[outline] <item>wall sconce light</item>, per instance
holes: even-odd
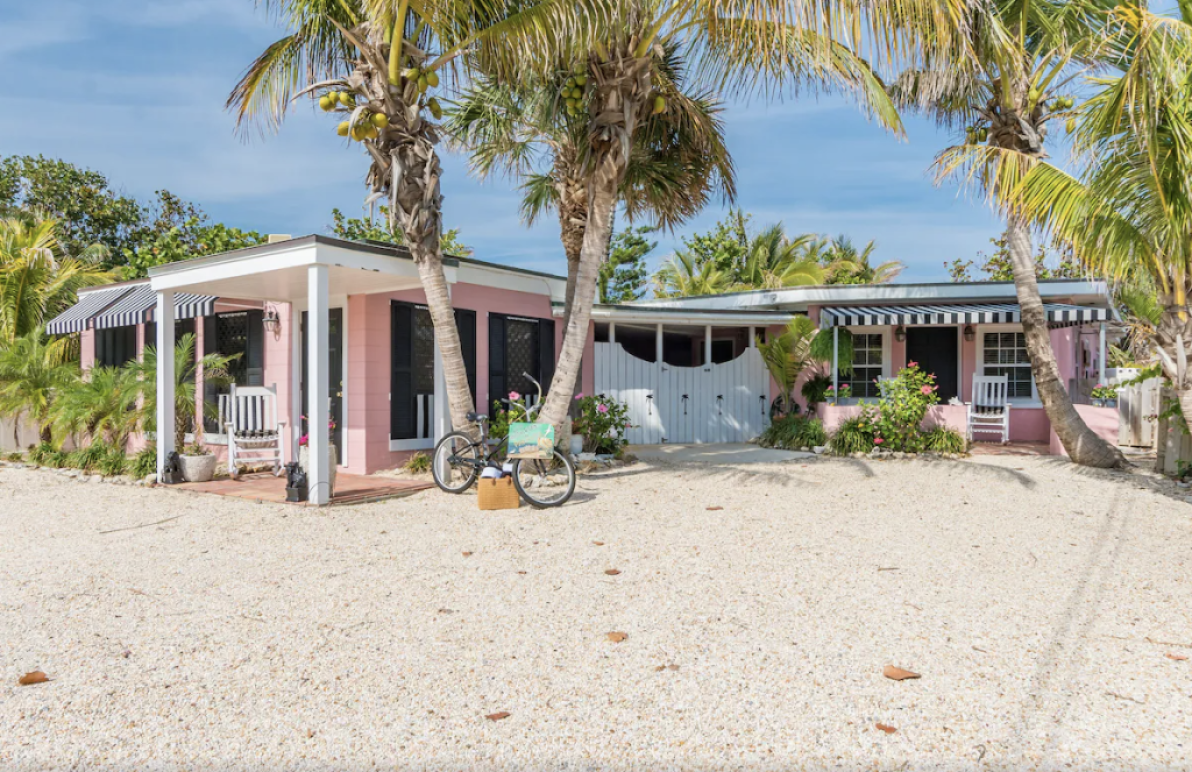
[[[280,331],[280,319],[277,313],[274,309],[268,309],[265,313],[263,319],[263,326],[266,331],[275,335]]]
[[[896,328],[895,333],[895,339],[899,342],[905,342],[907,335],[905,327],[901,326],[901,325]]]
[[[963,332],[964,340],[968,342],[971,342],[975,340],[975,331],[972,325],[966,325]]]

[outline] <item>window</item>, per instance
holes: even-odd
[[[555,368],[555,324],[553,319],[539,319],[491,313],[488,318],[489,338],[489,380],[488,397],[490,404],[507,397],[509,392],[516,391],[528,397],[531,403],[536,396],[538,388],[523,374],[528,373],[542,384],[543,394],[547,393]]]
[[[983,374],[987,376],[1007,376],[1009,397],[1019,399],[1033,399],[1033,382],[1030,359],[1026,348],[1024,332],[984,332],[983,337]]]
[[[135,325],[131,325],[95,330],[95,366],[118,368],[135,359],[137,355],[136,345],[137,339],[136,333],[137,329]]]
[[[435,338],[432,318],[426,306],[391,300],[391,372],[390,395],[390,441],[415,442],[417,447],[431,447],[425,443],[433,434],[435,383]],[[476,317],[475,311],[456,309],[455,314],[469,385],[475,397]]]
[[[884,342],[882,333],[853,333],[853,375],[849,376],[842,372],[838,374],[839,387],[850,386],[852,398],[861,398],[872,399],[880,396],[877,380],[884,376]]]

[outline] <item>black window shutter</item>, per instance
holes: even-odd
[[[264,335],[263,322],[264,312],[260,310],[252,310],[247,312],[246,348],[245,357],[246,386],[264,386]]]
[[[218,338],[216,316],[203,316],[203,343],[202,352],[204,356],[209,354],[218,353]],[[206,402],[217,406],[219,393],[227,391],[229,387],[217,385],[205,379],[203,386],[203,397]],[[220,433],[224,427],[218,427],[218,418],[206,414],[204,421],[205,432]],[[196,353],[199,348],[196,341]]]
[[[457,309],[455,314],[468,381],[473,403],[476,404],[477,384],[477,339],[477,317],[476,312],[471,310]]]
[[[489,374],[488,403],[481,412],[489,412],[495,402],[507,397],[506,348],[507,344],[505,316],[498,314],[489,314],[488,322],[489,358]]]
[[[551,319],[541,319],[539,327],[539,379],[542,383],[544,397],[549,391],[555,370],[556,362],[555,337],[555,322]]]
[[[405,303],[391,302],[391,422],[390,439],[413,439],[416,432],[416,413],[413,366],[413,306]]]

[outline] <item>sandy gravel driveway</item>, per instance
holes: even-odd
[[[480,513],[473,500],[432,492],[393,502],[319,512],[167,491],[76,483],[33,471],[0,470],[0,770],[162,770],[567,769],[572,770],[917,769],[1192,769],[1192,658],[1192,608],[1192,506],[1133,478],[1083,471],[1049,459],[985,458],[962,462],[819,461],[747,466],[635,466],[583,479],[575,502],[560,511]],[[17,676],[38,668],[53,677],[47,685],[16,686]],[[881,676],[890,663],[923,674],[898,683]],[[178,516],[160,525],[100,533]]]

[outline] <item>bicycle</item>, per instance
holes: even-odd
[[[483,469],[491,466],[500,468],[496,461],[508,447],[508,437],[503,438],[488,451],[487,415],[470,412],[466,418],[479,425],[479,439],[473,439],[467,432],[455,431],[443,437],[436,445],[432,459],[432,476],[437,486],[446,493],[460,494],[472,486]],[[575,489],[576,477],[573,464],[567,456],[554,449],[548,459],[513,459],[511,471],[514,485],[519,495],[535,508],[549,508],[561,506],[569,500]],[[543,405],[541,384],[528,374],[523,373],[538,389],[538,398],[534,406],[524,409],[526,422],[531,422]],[[516,404],[506,400],[500,400],[512,407]]]

